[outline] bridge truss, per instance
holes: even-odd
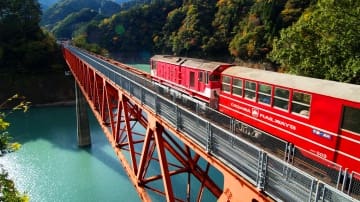
[[[239,132],[243,133],[247,126],[231,118],[207,109],[203,109],[195,103],[184,103],[189,106],[178,105],[175,99],[167,96],[161,90],[155,88],[151,81],[129,72],[127,67],[120,64],[111,64],[103,60],[72,47],[64,47],[64,56],[80,89],[84,95],[134,186],[143,201],[151,201],[152,197],[151,193],[157,193],[165,197],[167,201],[201,201],[205,192],[209,192],[219,201],[271,201],[275,200],[286,201],[354,201],[355,199],[343,193],[346,189],[339,190],[293,166],[293,162],[297,162],[295,148],[280,140],[270,140],[270,148],[283,148],[286,159],[280,159],[258,147],[254,143],[243,140]],[[337,181],[338,188],[342,169],[339,167],[333,178]],[[222,175],[222,179],[214,177],[212,170],[216,170]],[[197,184],[199,188],[197,194],[193,192],[192,184]],[[355,180],[349,184],[358,186],[359,181]],[[219,121],[220,125],[212,123],[215,119]],[[142,130],[138,131],[135,126],[142,126]],[[180,176],[180,182],[188,181],[180,184],[177,176]],[[159,168],[154,173],[153,167]],[[347,189],[349,195],[352,189]],[[180,188],[179,184],[185,185]]]
[[[112,146],[139,195],[143,201],[151,201],[149,190],[165,197],[167,201],[201,201],[203,194],[206,189],[214,195],[220,201],[271,201],[273,200],[210,154],[206,150],[165,120],[135,97],[117,85],[105,75],[95,69],[89,64],[65,48],[64,53],[67,62],[79,86]],[[172,181],[173,176],[183,174],[182,179],[187,181],[184,188],[180,188],[187,193],[176,194],[174,189],[180,189]],[[209,169],[213,166],[224,175],[224,184],[216,183],[209,174]],[[191,193],[191,182],[195,177],[200,184],[198,193]],[[156,163],[161,171],[157,174],[150,174],[149,166]],[[146,130],[142,132],[136,131],[134,127],[139,124]],[[162,186],[153,181],[161,181]],[[204,159],[206,163],[200,160]]]

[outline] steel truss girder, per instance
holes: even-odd
[[[199,202],[205,187],[221,201],[242,201],[246,198],[251,198],[255,201],[272,201],[257,189],[218,160],[210,155],[186,136],[165,122],[150,110],[143,106],[140,101],[130,95],[89,65],[72,54],[69,50],[65,49],[64,54],[66,60],[78,84],[106,135],[121,163],[135,187],[140,197],[144,201],[151,201],[147,189],[163,195],[167,201],[189,201],[190,197],[189,188],[186,199],[177,199],[174,195],[171,176],[181,173],[186,173],[191,174],[197,178],[201,184],[199,192],[196,198]],[[224,174],[224,190],[218,187],[208,174],[210,164]],[[155,161],[159,164],[161,172],[157,175],[147,176],[150,163]],[[146,130],[145,134],[139,134],[132,130],[135,124],[141,124]],[[163,187],[163,191],[150,186],[154,180],[162,180]],[[168,162],[167,153],[171,154],[182,165],[174,165]],[[208,162],[204,171],[198,164],[201,156]],[[167,131],[169,131],[181,140],[184,144],[184,146],[179,145]],[[130,163],[123,153],[125,151],[130,152]],[[135,145],[141,145],[141,152],[136,151]],[[170,165],[177,170],[169,170]],[[190,185],[190,177],[188,177],[188,188]],[[194,156],[191,155],[191,151],[195,152]],[[156,151],[158,158],[154,157]]]

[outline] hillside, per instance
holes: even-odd
[[[255,0],[214,0],[194,1],[172,0],[143,1],[137,0],[127,2],[120,5],[112,1],[98,0],[64,0],[56,4],[45,13],[42,22],[50,30],[58,36],[73,37],[75,45],[100,53],[108,53],[117,57],[125,55],[132,57],[161,53],[218,60],[259,67],[270,66],[275,69],[301,75],[360,84],[360,34],[360,9],[360,1],[355,0],[341,1],[313,0],[277,0],[273,1]],[[101,15],[94,16],[88,12],[79,12],[83,7],[97,12],[101,10]],[[117,4],[116,10],[112,5]]]
[[[88,8],[100,13],[105,16],[109,16],[120,11],[120,5],[112,1],[108,0],[63,0],[58,2],[44,12],[42,17],[41,24],[43,26],[50,30],[59,22],[66,18],[70,14],[76,13],[80,11],[85,8]]]
[[[45,31],[39,26],[41,10],[37,0],[30,0],[25,3],[21,0],[6,0],[1,8],[7,11],[3,16],[0,11],[0,102],[4,101],[16,93],[26,97],[26,101],[30,101],[34,104],[56,102],[66,100],[72,100],[74,97],[72,90],[73,86],[73,79],[70,77],[65,77],[64,72],[66,64],[63,58],[60,46],[58,45],[52,35]],[[17,12],[20,10],[25,12]]]
[[[259,67],[263,67],[264,63],[280,70],[306,76],[360,84],[360,35],[355,33],[360,33],[360,1],[355,0],[341,1],[313,0],[262,1],[256,0],[207,0],[201,1],[159,0],[143,5],[138,5],[127,10],[116,14],[110,18],[104,19],[90,25],[77,34],[74,41],[78,46],[89,47],[93,50],[106,50],[116,55],[128,53],[140,55],[144,53],[148,55],[159,53],[195,57],[232,62]]]
[[[68,39],[72,38],[74,30],[79,30],[83,26],[85,26],[90,22],[95,19],[100,18],[104,18],[95,11],[89,8],[84,8],[78,12],[72,13],[68,15],[65,19],[57,23],[56,24],[51,30],[51,31],[57,39],[58,38],[68,38]]]
[[[39,0],[40,6],[41,4],[41,9],[44,11],[51,7],[56,3],[61,1],[63,0]],[[121,5],[128,2],[132,1],[134,0],[111,0],[119,4],[120,5]]]

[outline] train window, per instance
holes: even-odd
[[[352,108],[354,107],[349,107],[345,106],[343,111],[342,128],[343,129],[347,130],[360,134],[360,109]]]
[[[289,90],[277,87],[275,87],[274,103],[274,107],[276,107],[282,109],[288,110],[289,104]]]
[[[194,87],[195,85],[195,72],[190,72],[190,87]]]
[[[203,82],[203,72],[199,72],[198,79],[200,82]]]
[[[239,79],[235,78],[234,77],[233,82],[232,94],[239,96],[242,96],[242,88],[243,86],[242,79]]]
[[[310,105],[311,99],[311,95],[309,94],[294,91],[293,93],[292,106],[292,112],[300,115],[308,117],[309,115]]]
[[[270,85],[260,84],[259,85],[259,92],[258,90],[259,95],[258,102],[270,105],[271,99],[271,97],[272,89]]]
[[[210,74],[209,80],[212,81],[219,81],[220,79],[220,75],[218,74],[212,74],[211,76]]]
[[[209,78],[208,72],[205,72],[205,83],[208,84]]]
[[[230,92],[230,86],[231,78],[228,76],[222,76],[222,91],[227,92],[231,93]]]
[[[249,81],[245,81],[245,98],[252,100],[256,101],[255,100],[256,92],[256,83],[254,82]]]

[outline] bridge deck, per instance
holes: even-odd
[[[282,200],[287,201],[332,201],[336,200],[347,201],[353,201],[354,199],[315,177],[308,174],[290,164],[295,159],[302,159],[289,150],[289,144],[273,138],[268,140],[266,147],[260,147],[247,137],[243,138],[246,125],[198,104],[174,99],[157,87],[149,79],[134,74],[113,64],[107,62],[73,47],[65,47],[64,52],[65,58],[75,78],[79,84],[98,120],[103,124],[103,128],[140,195],[144,201],[151,200],[145,191],[149,188],[147,183],[155,179],[162,179],[164,185],[162,190],[150,189],[164,194],[168,201],[180,200],[175,197],[170,176],[176,173],[187,172],[193,175],[220,201],[249,201],[253,200],[260,201]],[[208,168],[204,169],[198,163],[199,156],[207,161],[207,166],[212,165],[224,175],[224,182],[223,186],[217,186],[208,174]],[[161,174],[146,179],[144,174],[155,150],[157,151],[157,159],[160,164]],[[135,138],[130,125],[134,120],[144,126],[146,132],[141,140]],[[165,153],[170,153],[183,165],[176,171],[170,171]],[[292,157],[282,159],[268,152],[270,150],[278,151],[282,155],[288,156],[291,152]],[[127,149],[132,157],[129,164],[122,152]],[[182,148],[171,137],[175,136],[186,145]],[[136,152],[137,142],[141,142],[142,146],[140,151]],[[340,168],[339,173],[332,178],[339,178]],[[191,155],[190,148],[196,155]],[[197,199],[203,194],[199,192]]]

